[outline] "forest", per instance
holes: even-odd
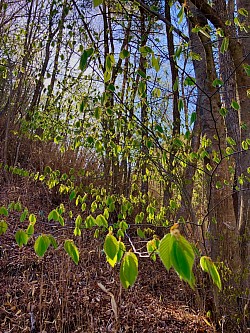
[[[95,332],[247,332],[250,328],[250,20],[250,0],[0,0],[0,290],[0,332],[62,332],[66,333]]]

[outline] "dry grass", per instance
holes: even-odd
[[[198,314],[191,308],[192,292],[172,273],[167,273],[160,262],[150,262],[149,259],[140,260],[139,277],[135,285],[128,291],[121,289],[119,279],[119,268],[112,269],[108,265],[102,252],[103,237],[96,240],[93,236],[93,231],[84,230],[81,237],[75,238],[72,231],[73,226],[71,221],[66,221],[66,228],[47,223],[38,213],[42,209],[47,213],[51,208],[49,202],[43,195],[43,187],[36,186],[32,196],[28,195],[34,185],[16,181],[16,186],[1,188],[1,200],[0,205],[19,199],[32,212],[37,213],[38,219],[36,226],[36,234],[43,232],[52,232],[60,245],[57,250],[49,249],[44,258],[39,258],[35,255],[33,247],[34,238],[29,241],[28,246],[19,249],[14,239],[14,234],[17,229],[24,226],[19,220],[18,214],[14,213],[8,217],[9,229],[7,233],[1,236],[0,281],[1,294],[0,299],[0,332],[32,332],[51,333],[56,332],[71,333],[84,332],[88,333],[95,332],[129,332],[134,333],[149,332],[214,332],[213,327],[208,325],[204,317]],[[80,262],[77,267],[64,251],[61,241],[67,237],[74,239],[80,251]],[[117,319],[114,310],[114,304],[112,309],[110,296],[99,287],[99,282],[112,293],[117,307]]]

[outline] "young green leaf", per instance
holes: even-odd
[[[48,234],[50,235],[47,235],[47,236],[49,239],[51,243],[51,245],[55,248],[53,249],[57,249],[58,245],[55,239],[52,235]]]
[[[105,239],[104,246],[104,251],[108,260],[108,258],[115,261],[116,263],[116,257],[119,250],[119,244],[117,240],[113,235],[109,234],[108,234]]]
[[[74,235],[77,236],[81,236],[81,231],[79,227],[75,227],[74,231]]]
[[[160,60],[158,56],[157,58],[154,56],[152,56],[152,66],[155,70],[157,73],[160,69]]]
[[[248,17],[249,13],[248,12],[245,8],[239,8],[238,11],[239,14],[243,16]]]
[[[108,222],[105,217],[101,214],[96,217],[96,221],[95,221],[97,226],[101,227],[102,226],[108,228]]]
[[[195,255],[193,249],[191,245],[180,233],[177,224],[171,228],[171,232],[163,237],[160,243],[159,248],[159,254],[162,261],[168,271],[172,266],[180,277],[180,278],[189,283],[189,285],[193,288],[195,284],[195,279],[192,270],[194,262]]]
[[[75,221],[75,226],[79,228],[80,228],[82,221],[82,219],[80,215],[78,215]]]
[[[194,262],[194,257],[195,257],[193,249],[191,245],[184,237],[180,235],[178,238],[174,236],[173,235],[174,238],[171,256],[171,262],[173,267],[180,277],[181,278],[185,281],[189,283],[192,288],[194,287],[194,278],[193,274],[192,269]]]
[[[168,270],[171,268],[172,264],[171,260],[171,256],[173,244],[173,238],[171,234],[169,233],[170,234],[166,234],[162,240],[161,240],[159,248],[159,256],[167,270]]]
[[[8,216],[8,210],[3,206],[1,207],[0,208],[0,215]]]
[[[130,56],[130,52],[124,49],[120,52],[119,57],[122,59],[124,59],[129,57]]]
[[[80,65],[80,70],[84,71],[87,68],[88,60],[92,55],[94,51],[93,47],[88,49],[83,51],[82,56],[81,54]]]
[[[59,215],[57,211],[57,209],[56,211],[55,209],[51,211],[48,216],[48,221],[55,220],[53,221],[58,221],[59,219]]]
[[[103,0],[93,0],[93,3],[94,7],[100,6],[103,2]]]
[[[217,78],[212,82],[213,87],[219,87],[223,85],[224,83],[221,79]]]
[[[75,263],[76,264],[78,264],[79,260],[79,253],[78,249],[74,243],[73,240],[65,240],[64,244],[64,248],[65,250]]]
[[[222,287],[220,276],[217,269],[215,265],[211,259],[212,258],[210,258],[206,256],[202,256],[200,259],[200,263],[202,270],[208,273],[211,277],[213,282],[221,291]]]
[[[196,120],[197,115],[196,112],[193,112],[191,115],[190,124],[192,125]]]
[[[195,78],[189,76],[185,78],[184,82],[184,86],[194,86],[196,81]]]
[[[240,107],[238,103],[236,102],[238,101],[232,100],[231,105],[231,107],[235,109],[237,111],[238,111]]]
[[[34,214],[30,214],[29,217],[29,222],[34,225],[36,222],[36,216]]]
[[[29,238],[27,234],[24,230],[21,229],[16,232],[15,237],[17,243],[19,247],[22,247],[23,245],[27,245],[28,240]]]
[[[34,247],[35,253],[40,257],[42,257],[44,255],[51,243],[50,238],[46,235],[45,234],[38,236],[38,237],[35,242]]]
[[[123,287],[127,289],[128,287],[133,285],[138,275],[138,260],[135,254],[131,252],[126,252],[123,258],[122,263],[120,269],[120,279],[123,286]]]
[[[26,218],[27,218],[28,212],[27,208],[25,208],[20,217],[20,222],[24,222]]]
[[[126,248],[123,242],[119,241],[118,240],[119,248],[117,255],[117,262],[119,263],[121,261],[122,257],[126,250]]]
[[[90,214],[86,219],[85,222],[85,226],[86,228],[90,228],[96,225],[95,220]]]
[[[224,37],[221,45],[220,51],[223,55],[228,49],[229,43],[229,39],[228,37]]]
[[[8,223],[7,225],[6,221],[2,220],[1,222],[0,220],[0,235],[4,234],[7,230],[8,228]]]
[[[33,235],[34,233],[34,224],[32,223],[30,223],[27,228],[26,233],[28,236],[29,237]]]

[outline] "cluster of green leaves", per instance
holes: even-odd
[[[138,275],[138,260],[136,254],[130,251],[126,252],[126,247],[124,243],[121,239],[128,227],[126,221],[120,221],[119,230],[124,230],[124,232],[118,234],[118,240],[113,234],[113,227],[109,227],[107,220],[109,216],[108,210],[105,210],[104,214],[99,214],[95,218],[89,215],[83,224],[82,218],[79,214],[75,220],[74,236],[80,236],[82,228],[98,227],[104,230],[110,229],[104,241],[104,251],[108,263],[113,267],[117,264],[120,264],[120,279],[123,286],[126,289],[134,284]],[[156,236],[151,240],[147,242],[147,251],[152,260],[156,260],[157,254],[168,271],[172,267],[176,272],[180,278],[187,282],[193,289],[195,286],[195,278],[193,272],[193,268],[195,257],[195,252],[192,245],[181,235],[177,223],[170,228],[170,233],[166,234],[160,241]],[[0,221],[0,234],[4,234],[7,230],[8,226],[6,219],[9,215],[9,211],[14,210],[20,213],[20,223],[28,219],[29,223],[26,229],[18,229],[15,234],[16,241],[19,247],[26,245],[31,237],[34,236],[34,229],[37,219],[35,215],[28,212],[27,208],[23,208],[20,202],[15,203],[13,201],[8,208],[4,207],[0,207],[0,214],[6,218]],[[34,244],[35,253],[40,257],[44,256],[50,245],[56,249],[58,246],[56,239],[50,234],[42,234],[36,237]],[[221,283],[220,276],[215,265],[210,258],[204,255],[200,259],[200,267],[211,276],[212,280],[221,291]],[[67,238],[64,242],[64,249],[77,265],[79,261],[79,251],[73,240]],[[64,227],[64,219],[62,215],[65,211],[64,206],[61,204],[57,209],[53,209],[48,215],[48,221],[54,220]],[[83,198],[77,198],[78,202],[84,203]],[[144,237],[145,235],[141,230],[137,234]],[[112,202],[109,197],[108,204]],[[127,209],[123,208],[125,214]]]
[[[170,233],[167,234],[160,240],[156,237],[147,242],[147,251],[152,260],[156,260],[156,255],[158,255],[166,268],[169,271],[171,267],[175,270],[179,277],[186,282],[193,288],[195,287],[195,278],[193,272],[193,267],[195,259],[195,253],[192,245],[181,235],[177,224],[176,224],[170,228]],[[119,240],[112,233],[112,228],[106,237],[104,244],[104,251],[106,255],[107,262],[113,267],[121,262],[120,269],[120,279],[124,288],[127,288],[133,285],[136,280],[138,273],[138,260],[136,256],[133,252],[127,252],[124,243]],[[201,256],[200,261],[200,265],[203,271],[207,272],[210,276],[214,284],[221,290],[222,286],[220,276],[215,265],[209,257],[205,256]]]
[[[26,229],[20,228],[16,231],[15,236],[16,243],[21,247],[28,244],[29,240],[33,237],[35,237],[34,248],[35,252],[39,257],[43,257],[51,244],[55,250],[58,246],[56,239],[50,234],[43,234],[36,236],[35,233],[35,225],[37,221],[37,217],[32,213],[30,214],[27,208],[23,208],[21,203],[19,202],[11,202],[8,207],[4,206],[0,207],[0,216],[2,215],[4,217],[0,222],[0,235],[1,235],[7,232],[8,228],[7,218],[8,218],[10,212],[15,211],[20,213],[20,223],[25,223],[28,219],[29,223]],[[67,239],[64,242],[64,249],[77,265],[79,261],[79,251],[75,245],[73,240]],[[64,220],[62,215],[65,211],[64,206],[61,204],[58,208],[51,211],[48,215],[48,221],[54,220],[64,226]],[[40,216],[41,218],[44,212],[40,212]]]

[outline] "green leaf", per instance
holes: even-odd
[[[220,51],[223,55],[228,49],[229,43],[229,39],[228,37],[224,37],[221,45]]]
[[[138,260],[135,254],[131,252],[126,252],[123,258],[122,263],[120,269],[120,279],[123,286],[123,287],[127,289],[128,287],[133,285],[138,275]]]
[[[73,240],[65,240],[64,244],[64,248],[65,250],[75,263],[76,264],[78,264],[79,260],[79,253],[78,249],[74,243]]]
[[[53,236],[49,234],[49,235],[46,236],[49,238],[49,239],[51,243],[51,244],[54,248],[55,250],[58,246],[58,245],[54,237]]]
[[[119,249],[119,244],[117,240],[113,235],[109,234],[108,234],[105,239],[104,246],[104,251],[107,257],[107,259],[115,260]],[[114,263],[115,265],[115,262]]]
[[[138,70],[137,72],[142,78],[146,79],[146,76],[145,72],[141,71],[143,70]]]
[[[239,8],[238,11],[239,14],[243,16],[248,17],[249,13],[248,12],[245,8]]]
[[[15,239],[19,247],[22,247],[23,245],[27,245],[28,240],[29,238],[25,231],[21,229],[17,231],[15,235]]]
[[[102,4],[103,2],[103,0],[93,0],[93,6],[96,7]]]
[[[170,233],[166,235],[165,235],[163,239],[161,240],[159,248],[159,256],[167,270],[169,270],[170,269],[172,265],[171,260],[171,256],[173,244],[173,238],[171,234]]]
[[[81,231],[79,227],[75,227],[74,231],[74,235],[77,236],[81,236]]]
[[[86,228],[90,228],[96,225],[95,220],[90,214],[86,219],[85,222],[85,226]]]
[[[248,146],[249,147],[247,142],[246,141],[242,141],[241,146],[242,144],[242,148],[245,150],[248,150]]]
[[[15,211],[20,212],[22,209],[22,205],[19,201],[15,203],[14,206],[14,210],[17,210]]]
[[[158,56],[157,58],[154,56],[152,56],[152,66],[155,70],[157,73],[160,69],[160,59]]]
[[[219,87],[223,85],[224,83],[221,79],[217,78],[212,82],[212,86],[215,87]]]
[[[2,220],[1,222],[0,220],[0,235],[4,234],[7,230],[8,228],[8,223],[7,225],[6,221]]]
[[[0,208],[0,215],[3,215],[7,217],[8,215],[8,210],[3,206],[1,207]]]
[[[50,238],[46,235],[45,234],[38,236],[38,237],[35,242],[34,247],[35,253],[40,257],[42,257],[44,255],[51,243]]]
[[[79,215],[78,215],[75,221],[75,226],[79,228],[81,225],[82,221],[82,217]]]
[[[76,198],[76,193],[74,189],[73,192],[72,190],[69,197],[70,201],[71,201]]]
[[[191,115],[190,124],[193,124],[196,120],[197,115],[196,112],[193,112]]]
[[[105,217],[101,214],[97,216],[96,219],[96,226],[97,224],[100,228],[102,226],[108,228],[108,222]]]
[[[250,77],[250,65],[244,64],[243,63],[243,67],[248,77],[249,75]]]
[[[213,282],[221,291],[222,287],[220,276],[217,269],[215,265],[210,258],[206,256],[202,256],[200,259],[200,263],[202,270],[208,273],[211,277]]]
[[[180,98],[178,102],[178,109],[179,111],[183,110],[184,106],[183,99]]]
[[[80,70],[84,71],[87,68],[88,58],[90,58],[94,52],[94,49],[93,48],[89,48],[89,49],[83,51],[82,56],[81,54],[80,64],[79,66]]]
[[[104,81],[105,83],[109,81],[111,78],[111,72],[109,71],[105,71],[104,76]]]
[[[121,261],[122,257],[126,250],[125,244],[123,242],[119,241],[118,240],[119,248],[117,255],[117,262],[119,263]]]
[[[145,232],[139,228],[137,230],[137,234],[140,238],[145,239]]]
[[[63,226],[65,225],[64,220],[64,218],[59,214],[58,218],[58,222]]]
[[[234,139],[230,137],[227,137],[226,141],[228,141],[226,142],[232,146],[236,145],[236,143]]]
[[[59,215],[57,211],[57,209],[56,211],[55,209],[51,211],[48,216],[48,221],[55,220],[53,221],[58,221],[59,219]]]
[[[173,86],[173,90],[176,91],[178,90],[179,86],[179,82],[178,77],[177,77]]]
[[[181,23],[183,20],[185,11],[184,10],[185,6],[183,4],[180,10],[177,15],[178,19],[179,17],[178,24],[182,24]]]
[[[138,92],[141,97],[146,91],[147,86],[146,85],[145,81],[140,81],[138,87]]]
[[[26,233],[28,236],[29,237],[33,235],[34,233],[34,224],[32,223],[30,223],[27,228]]]
[[[172,265],[175,270],[183,280],[189,283],[192,288],[194,287],[194,278],[193,274],[192,269],[194,262],[195,255],[191,244],[181,235],[177,237],[173,236],[174,238],[171,256],[171,259]]]
[[[148,54],[153,54],[153,50],[148,46],[143,46],[139,48],[139,50],[141,54],[143,57],[147,57]]]
[[[29,217],[29,221],[33,226],[36,222],[36,216],[34,214],[30,214]]]
[[[189,283],[189,285],[193,288],[195,284],[195,279],[192,270],[194,262],[195,256],[193,249],[190,243],[182,236],[180,234],[179,230],[174,226],[173,226],[170,233],[164,236],[160,243],[159,248],[159,254],[162,261],[168,271],[172,266],[180,277],[180,278]]]
[[[189,77],[189,76],[185,78],[184,82],[184,86],[194,86],[196,81],[195,78],[191,77]]]
[[[20,217],[20,222],[24,222],[27,217],[28,213],[28,209],[26,208],[25,208]]]
[[[129,57],[130,56],[130,52],[127,50],[124,49],[120,52],[119,57],[122,59],[124,59]]]
[[[234,100],[232,100],[231,107],[238,111],[240,107],[238,103]]]
[[[224,117],[227,115],[228,111],[226,108],[222,107],[219,111],[221,116]]]

